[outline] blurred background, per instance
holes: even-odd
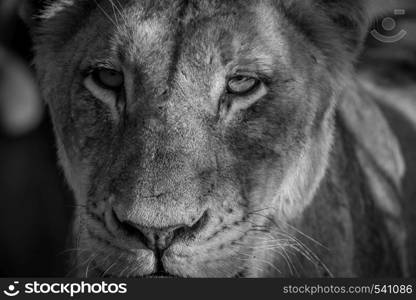
[[[19,0],[0,0],[0,277],[11,276],[25,277],[38,276],[64,276],[68,271],[66,250],[72,209],[72,199],[61,172],[56,165],[57,160],[51,124],[38,92],[31,65],[32,55],[31,51],[32,47],[28,29],[19,17]]]
[[[70,231],[73,202],[72,196],[65,183],[62,173],[58,167],[52,127],[46,109],[39,95],[31,63],[32,57],[32,46],[29,31],[21,19],[23,12],[19,8],[20,3],[28,0],[0,0],[0,277],[65,276],[70,269],[68,262],[67,241]],[[359,68],[376,73],[386,86],[391,85],[405,89],[415,89],[416,75],[416,0],[398,0],[389,2],[391,6],[375,22],[372,28],[386,38],[398,37],[394,42],[383,41],[369,33],[365,52],[359,61]],[[404,152],[407,160],[416,162],[416,153]],[[409,132],[400,132],[405,138],[416,141],[414,134]],[[415,173],[410,175],[404,185],[414,185]],[[391,125],[396,126],[405,121],[397,115],[397,122]],[[409,218],[416,219],[416,211],[407,213]],[[405,9],[404,14],[393,9]],[[415,244],[416,234],[411,237]],[[405,36],[399,36],[405,30]],[[416,194],[410,198],[416,200]],[[390,110],[385,113],[393,114]]]

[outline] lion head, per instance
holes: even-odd
[[[363,1],[175,1],[55,0],[44,10],[36,31],[36,65],[43,96],[49,106],[55,130],[60,162],[77,201],[74,232],[79,275],[125,276],[129,277],[158,276],[201,277],[270,276],[279,275],[273,260],[283,257],[290,246],[293,251],[296,239],[286,233],[292,220],[299,218],[311,202],[327,169],[333,139],[335,107],[339,96],[351,76],[352,63],[359,50],[366,31],[367,22]]]

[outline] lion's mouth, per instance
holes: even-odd
[[[141,279],[182,279],[189,278],[191,277],[180,276],[169,273],[165,271],[158,271],[152,274],[140,276],[135,276],[132,278]],[[244,269],[229,278],[245,278],[246,276],[246,270]],[[101,277],[105,278],[111,278],[120,277],[113,274],[105,274],[105,275]]]
[[[142,278],[146,279],[147,278],[152,279],[152,278],[156,279],[161,278],[184,278],[182,277],[176,276],[164,271],[160,271],[153,274],[140,277],[137,278]]]
[[[143,279],[160,279],[167,278],[165,279],[172,278],[186,278],[180,276],[174,275],[164,271],[159,271],[148,275],[138,276],[137,275],[132,278]],[[114,274],[108,273],[101,276],[104,278],[111,278],[120,277]],[[105,272],[97,268],[96,270],[102,274]]]
[[[164,253],[169,251],[162,251],[157,248],[153,250],[149,249],[141,248],[135,252],[127,249],[111,240],[99,237],[89,232],[93,245],[92,249],[102,254],[95,256],[89,266],[87,266],[86,277],[88,277],[88,271],[96,277],[111,278],[125,277],[130,278],[141,278],[145,279],[152,278],[184,278],[199,277],[199,272],[195,272],[196,266],[189,270],[182,265],[175,260],[176,254],[168,253],[164,257]],[[226,277],[233,278],[245,278],[248,273],[247,266],[243,265],[239,261],[238,265],[227,264],[226,269]],[[208,272],[201,270],[201,277],[211,276],[216,277],[223,272],[223,265],[219,264]],[[230,261],[235,261],[231,257]],[[137,244],[133,244],[133,247]]]
[[[167,272],[157,272],[152,274],[141,276],[136,276],[133,278],[142,279],[175,279],[186,278],[184,277],[183,277],[171,274]],[[111,274],[107,274],[102,277],[104,278],[110,278],[119,277]]]
[[[180,279],[191,278],[191,277],[175,275],[168,272],[164,270],[159,270],[154,273],[146,275],[142,275],[142,276],[138,275],[132,276],[132,278],[141,279]],[[113,278],[120,277],[120,276],[106,272],[102,271],[96,266],[95,267],[95,268],[98,272],[102,274],[101,277],[106,278]],[[229,277],[232,278],[245,278],[247,273],[246,274],[247,269],[242,269],[244,270],[241,270],[233,276]]]
[[[170,273],[165,270],[163,263],[162,263],[160,258],[158,258],[157,261],[157,270],[155,273],[148,275],[146,275],[138,278],[184,278]]]
[[[160,279],[167,278],[186,278],[181,276],[180,276],[169,273],[163,269],[158,269],[157,271],[151,274],[143,275],[135,275],[131,276],[132,278],[143,279],[153,279],[162,278]],[[122,277],[116,274],[113,274],[110,272],[103,271],[97,264],[95,261],[93,264],[93,268],[97,271],[100,277],[105,278],[111,278]]]

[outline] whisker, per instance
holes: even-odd
[[[123,8],[119,0],[114,0],[113,3],[115,2],[119,5],[115,5],[115,7],[119,13],[119,16],[123,19],[124,23],[125,31],[129,37],[131,39],[129,40],[134,40],[134,38],[133,34],[131,30],[128,30],[128,25],[129,23],[126,15],[122,13],[122,10]]]
[[[75,253],[79,252],[83,253],[81,252],[87,252],[91,250],[84,248],[69,248],[71,249],[66,249],[62,251],[55,255],[58,256],[59,256],[74,252]]]
[[[86,260],[81,263],[76,263],[74,267],[70,269],[71,270],[67,272],[66,276],[71,276],[71,274],[82,267],[88,263],[89,263],[90,259],[92,259],[94,256],[94,254],[91,254]]]
[[[119,275],[119,277],[123,277],[124,272],[126,272],[129,268],[131,266],[127,265]]]
[[[108,272],[118,263],[121,258],[123,254],[124,253],[120,253],[119,257],[102,273],[100,277],[105,277]]]
[[[330,251],[330,249],[315,239],[300,230],[294,226],[288,223],[285,225],[289,227],[301,235],[313,242],[319,246],[326,249],[326,250]]]
[[[234,253],[240,256],[245,256],[248,258],[246,259],[240,257],[236,257],[237,259],[250,262],[257,261],[259,262],[267,265],[276,271],[280,274],[281,274],[281,270],[271,262],[264,259],[261,259],[257,257],[253,257],[253,256],[246,253],[239,252],[232,249],[231,249]],[[258,270],[258,271],[262,272],[265,270],[259,269]],[[258,268],[257,265],[256,268]],[[251,267],[253,267],[252,265]]]
[[[92,257],[87,265],[85,272],[85,278],[88,278],[89,270],[89,268],[91,264],[94,260],[94,257]]]
[[[304,257],[317,268],[321,267],[332,277],[333,277],[332,273],[326,265],[314,251],[297,238],[288,232],[285,228],[289,227],[301,236],[306,238],[318,246],[327,250],[329,249],[314,239],[293,226],[289,224],[281,224],[287,226],[281,226],[273,219],[267,216],[261,214],[254,210],[251,215],[257,215],[264,218],[276,227],[277,231],[272,233],[269,228],[262,225],[255,224],[254,222],[246,221],[254,226],[252,231],[262,233],[264,239],[257,237],[259,241],[263,240],[263,245],[254,247],[252,249],[263,250],[267,250],[276,251],[285,260],[289,267],[289,271],[293,274],[293,272],[298,272],[294,264],[289,255],[285,253],[286,249],[292,249]]]
[[[111,0],[107,0],[110,2],[114,17],[114,20],[117,25],[118,28],[120,26],[119,21],[117,17],[116,11],[115,9],[115,5],[113,1]]]
[[[97,6],[106,17],[115,27],[116,28],[117,28],[117,24],[115,22],[108,14],[105,10],[97,1],[98,0],[94,0],[94,2],[95,2]]]

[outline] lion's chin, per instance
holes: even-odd
[[[122,278],[145,279],[179,279],[202,278],[210,278],[210,276],[185,276],[171,274],[165,271],[159,271],[152,274],[146,275],[141,275],[133,274],[129,276],[124,276],[121,274],[112,273],[102,274],[106,272],[97,268],[89,274],[93,278]],[[246,271],[241,271],[228,278],[245,278]],[[82,272],[78,277],[83,277]]]
[[[201,262],[193,265],[179,265],[175,262],[171,261],[165,264],[158,263],[151,257],[147,257],[150,259],[143,259],[139,261],[132,257],[125,257],[119,260],[115,263],[107,262],[108,260],[95,260],[79,270],[78,277],[101,278],[127,278],[150,279],[167,279],[196,278],[244,278],[246,273],[244,268],[243,270],[240,263],[239,267],[233,266],[228,266],[224,270],[224,265],[216,264],[216,268],[211,267],[207,271],[206,265]],[[222,258],[220,261],[223,262]]]
[[[80,267],[78,276],[83,277],[138,278],[228,278],[245,277],[249,262],[247,258],[251,256],[251,247],[245,244],[232,246],[233,239],[225,240],[224,238],[219,241],[201,245],[197,244],[191,244],[187,241],[178,240],[161,252],[149,249],[140,244],[135,243],[131,240],[111,240],[104,237],[88,236],[89,239],[82,240],[83,249],[89,249],[89,251],[80,251],[76,259]],[[228,248],[221,245],[230,244]]]

